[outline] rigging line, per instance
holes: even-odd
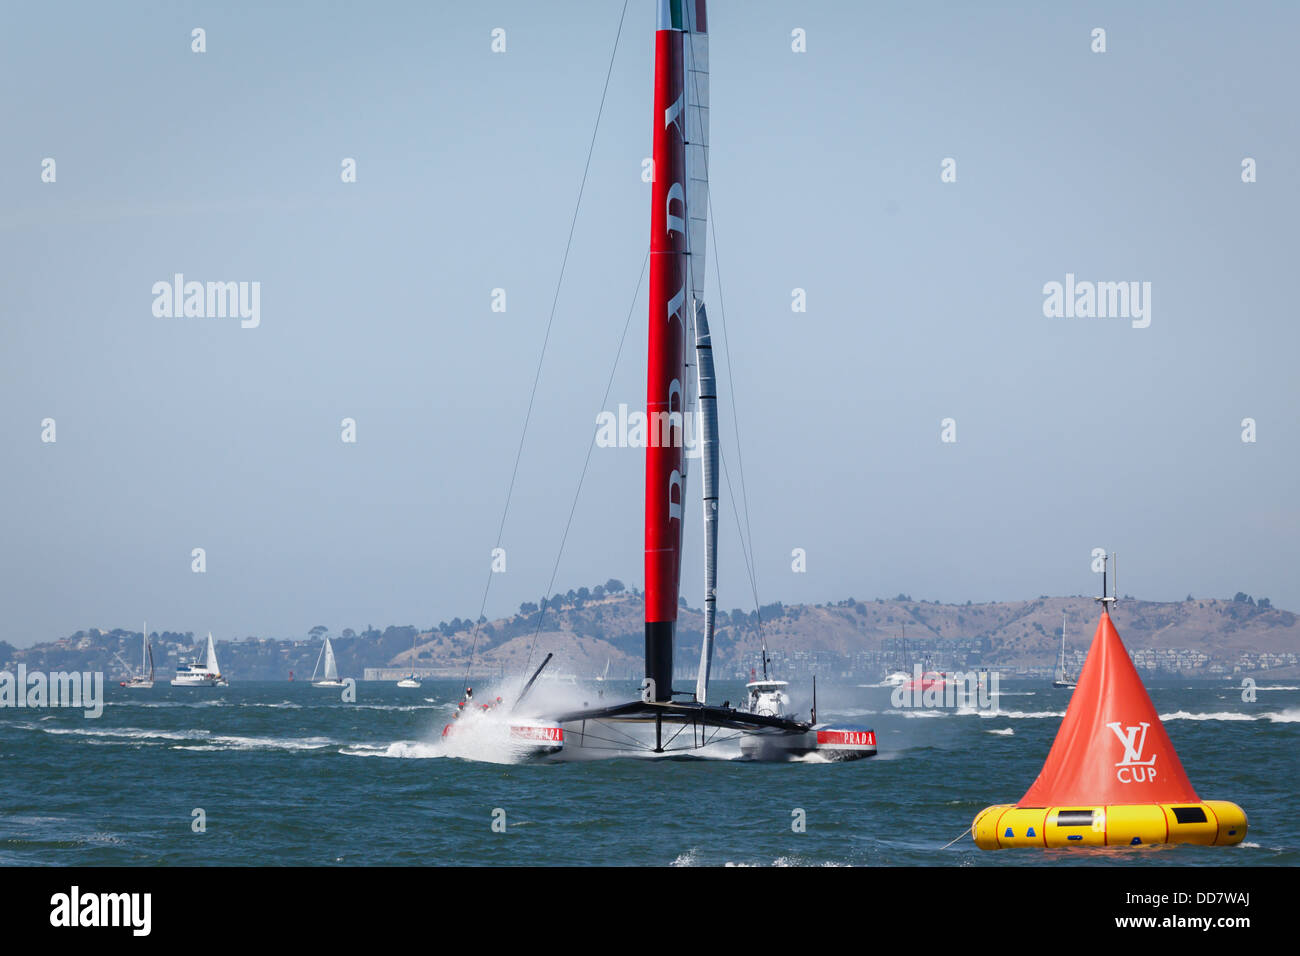
[[[972,827],[967,827],[954,839],[940,849],[945,850],[960,841],[967,836],[972,836]]]
[[[594,433],[588,445],[582,469],[568,514],[546,592],[542,599],[537,625],[524,669],[525,674],[530,665],[543,624],[549,598],[552,593],[565,546],[596,442]],[[607,404],[633,315],[636,310],[641,288],[645,280],[651,250],[647,247],[645,257],[620,338],[600,405],[603,410]]]
[[[517,449],[497,537],[496,547],[500,548],[527,432],[531,417],[568,260],[593,153],[629,0],[624,0],[595,121],[559,273],[535,373],[524,423]],[[477,637],[484,614],[494,572],[490,568],[483,593],[480,612],[475,622],[471,639],[471,649],[467,661],[465,683],[468,678],[476,650]]]
[[[719,458],[733,511],[733,515],[736,520],[742,553],[749,579],[754,602],[758,634],[760,638],[761,652],[764,658],[764,672],[766,677],[766,663],[767,651],[762,624],[762,614],[757,591],[752,559],[750,553],[746,548],[746,537],[736,505],[737,497],[734,493],[726,465],[725,456],[720,454]]]
[[[615,726],[612,721],[602,720],[596,720],[591,723],[596,723],[608,733],[617,734],[623,738],[622,743],[628,744],[645,749],[649,749],[649,745],[632,734]],[[597,737],[589,731],[585,730],[579,735],[582,740],[591,737],[618,745],[620,741],[610,738]]]
[[[590,731],[575,735],[582,741],[578,747],[594,750],[612,750],[619,751],[638,750],[651,751],[650,745],[629,736],[624,740],[602,737]],[[608,747],[587,746],[586,740],[600,741],[612,745]]]
[[[744,529],[741,533],[742,552],[748,555],[746,560],[755,606],[757,626],[764,658],[766,658],[766,646],[756,580],[756,572],[752,557],[754,545],[749,516],[747,489],[744,477],[743,455],[736,398],[736,379],[733,373],[734,367],[730,353],[724,298],[722,288],[719,245],[716,232],[716,216],[712,204],[712,189],[707,193],[709,210],[709,225],[714,247],[714,270],[718,285],[718,301],[724,354],[726,358],[729,400],[731,407],[744,515]],[[733,499],[733,512],[735,508],[735,498],[725,463],[722,459],[723,472],[727,479],[729,493]],[[745,538],[749,543],[749,551],[745,550]],[[738,526],[741,521],[737,513]]]

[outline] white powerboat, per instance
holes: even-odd
[[[205,687],[228,686],[228,683],[221,674],[211,632],[207,635],[206,658],[204,664],[200,665],[195,658],[178,662],[175,676],[171,682],[171,686],[184,687]]]
[[[875,733],[869,728],[845,725],[836,727],[817,722],[814,680],[814,702],[809,723],[803,725],[803,733],[784,730],[753,730],[742,735],[739,740],[740,751],[745,758],[755,760],[786,760],[815,753],[834,761],[853,760],[874,756],[877,752]],[[790,699],[786,691],[788,681],[766,679],[750,681],[746,686],[747,695],[744,711],[757,718],[767,718],[784,722],[796,722],[800,719],[790,710]]]

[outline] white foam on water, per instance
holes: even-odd
[[[1014,728],[1010,727],[1000,729],[991,729],[984,731],[987,733],[997,735],[1007,736],[1014,735]]]
[[[406,711],[425,710],[434,709],[432,705],[424,704],[354,704],[352,709],[363,710],[392,711],[397,711],[402,712]]]
[[[446,756],[488,763],[511,764],[522,762],[527,755],[511,737],[510,724],[516,718],[502,709],[473,712],[455,721],[452,732],[441,738],[441,746]]]
[[[261,707],[275,709],[302,709],[302,704],[286,700],[279,702],[240,702],[239,706],[256,707]]]
[[[402,759],[423,759],[442,758],[448,756],[440,744],[415,741],[400,741],[385,745],[357,745],[343,748],[339,753],[349,756],[397,758]]]
[[[794,867],[809,867],[813,866],[828,867],[847,867],[847,863],[832,861],[825,861],[818,863],[791,856],[781,856],[773,860],[769,866],[781,868]],[[738,867],[747,868],[763,865],[752,863],[727,861],[724,865],[728,867]]]
[[[1207,713],[1195,713],[1182,710],[1160,715],[1161,721],[1182,720],[1196,720],[1201,721],[1205,720],[1222,721],[1251,721],[1259,719],[1258,715],[1227,711]]]
[[[150,708],[189,708],[219,706],[226,706],[226,701],[222,699],[209,699],[190,701],[143,701],[134,698],[119,700],[105,700],[105,706],[116,706]]]
[[[1237,711],[1223,711],[1194,713],[1183,710],[1160,715],[1161,721],[1180,720],[1209,721],[1261,721],[1265,720],[1276,723],[1293,723],[1300,722],[1300,708],[1289,708],[1281,711],[1267,711],[1252,713]]]
[[[51,728],[40,728],[46,734],[83,736],[97,738],[120,738],[124,740],[146,740],[150,739],[171,740],[188,740],[199,739],[206,736],[208,732],[204,730],[177,731],[151,730],[127,727],[119,728]]]
[[[299,751],[318,750],[339,744],[341,742],[325,737],[283,738],[251,737],[232,735],[211,735],[200,745],[176,746],[171,749],[193,751],[241,751],[260,750],[287,751],[294,752]]]
[[[817,751],[811,751],[805,754],[797,755],[790,758],[788,762],[795,763],[815,763],[820,764],[837,762],[825,753]]]
[[[671,862],[670,866],[677,866],[681,867],[694,866],[698,864],[698,853],[696,847],[691,849],[679,855]]]

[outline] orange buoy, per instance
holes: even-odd
[[[1245,838],[1247,817],[1238,805],[1225,801],[1202,801],[1194,789],[1104,605],[1097,630],[1067,711],[1041,772],[1018,803],[985,808],[972,822],[972,835],[980,848],[1140,845],[1154,843],[1237,844]]]

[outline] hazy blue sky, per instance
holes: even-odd
[[[95,625],[211,631],[220,638],[437,621],[476,614],[621,6],[617,2],[388,4],[11,4],[0,32],[0,250],[3,254],[3,320],[0,324],[0,638],[22,645]],[[1299,611],[1296,222],[1300,220],[1298,12],[1294,4],[893,4],[712,1],[712,176],[723,300],[708,275],[715,341],[725,307],[732,367],[718,370],[737,396],[761,601],[819,601],[896,595],[960,602],[1096,592],[1088,555],[1098,545],[1120,552],[1122,591],[1158,601],[1248,591]],[[655,0],[631,0],[505,536],[509,571],[494,579],[488,615],[503,614],[544,591],[648,241],[651,60]],[[596,449],[556,587],[641,581],[641,450]],[[179,272],[189,279],[260,281],[262,323],[154,317],[152,285]],[[1045,318],[1043,286],[1071,272],[1085,280],[1152,283],[1150,327],[1119,319]],[[644,403],[644,289],[608,405]],[[719,600],[725,608],[752,606],[727,503]],[[699,508],[690,512],[684,594],[700,605]],[[724,399],[725,454],[737,479],[731,403]],[[358,182],[340,182],[342,158],[357,159]],[[957,159],[957,183],[939,182],[944,157]],[[191,53],[191,28],[206,29],[207,53]],[[342,418],[357,419],[357,443],[340,441]],[[1241,182],[1242,158],[1257,160],[1258,183]],[[939,441],[943,418],[957,420],[957,443]],[[193,547],[206,548],[207,573],[191,573]],[[1090,51],[1092,28],[1106,29],[1107,53]],[[40,182],[43,158],[57,160],[57,182]],[[794,547],[807,550],[807,573],[790,571]],[[806,289],[807,312],[791,312],[791,289]],[[490,311],[492,289],[507,290],[507,312]],[[57,420],[57,443],[40,441],[44,418]],[[1257,420],[1257,442],[1241,442],[1244,417]],[[494,27],[506,29],[506,53],[490,51]],[[807,31],[807,53],[791,52],[793,29]]]

